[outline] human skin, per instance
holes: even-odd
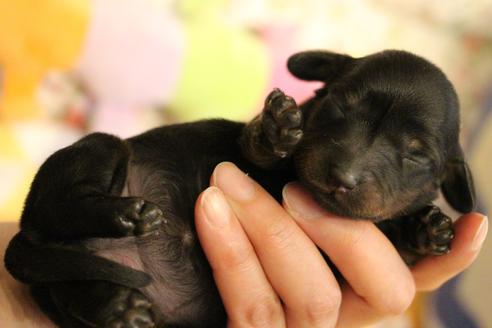
[[[283,191],[283,205],[278,204],[266,191],[231,163],[221,163],[216,167],[211,179],[211,186],[202,193],[197,201],[195,218],[198,235],[210,263],[229,318],[229,327],[359,327],[404,312],[411,303],[417,291],[432,291],[467,267],[476,259],[487,232],[487,218],[479,213],[465,214],[455,222],[455,238],[452,243],[452,251],[446,255],[426,257],[411,268],[407,267],[389,240],[371,222],[337,217],[319,208],[306,191],[296,184],[288,184]],[[345,277],[346,282],[339,284],[316,247],[324,251]]]
[[[211,186],[202,193],[196,203],[195,220],[200,241],[210,263],[229,318],[228,327],[359,327],[405,311],[413,299],[416,291],[431,291],[468,267],[476,258],[487,233],[487,219],[482,214],[472,213],[461,216],[455,224],[455,236],[450,253],[442,256],[425,258],[410,269],[406,266],[388,239],[370,222],[350,220],[334,216],[320,209],[306,191],[295,183],[285,186],[283,205],[278,204],[268,193],[231,163],[220,163],[211,177]],[[0,223],[0,252],[2,259],[0,270],[0,318],[11,327],[54,327],[29,297],[28,288],[14,280],[3,268],[3,255],[8,242],[18,229],[16,222]],[[345,277],[346,282],[339,284],[317,248],[325,252]]]
[[[32,327],[47,328],[55,327],[47,317],[42,313],[29,295],[28,287],[13,279],[5,269],[3,259],[6,247],[9,241],[18,230],[18,222],[0,222],[0,258],[1,262],[0,267],[0,315],[2,326],[10,328]]]

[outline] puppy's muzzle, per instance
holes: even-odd
[[[358,180],[356,174],[350,171],[344,171],[338,168],[333,168],[328,176],[327,186],[335,192],[340,193],[346,193],[354,189],[358,185]]]

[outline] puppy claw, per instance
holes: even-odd
[[[134,293],[130,295],[129,301],[131,306],[135,308],[151,308],[152,305],[149,300],[139,293]]]
[[[450,247],[447,245],[435,245],[431,247],[431,255],[433,255],[437,256],[446,254],[450,252]]]
[[[275,150],[274,149],[274,154],[278,157],[282,158],[286,158],[288,156],[288,152],[287,151]]]
[[[274,100],[278,98],[279,97],[281,97],[285,94],[278,88],[274,88],[272,92],[268,95],[265,101],[265,108],[271,106],[272,106]]]
[[[126,217],[122,216],[118,216],[117,219],[117,223],[126,231],[132,231],[135,229],[135,225],[134,222]]]
[[[280,136],[284,141],[287,145],[296,144],[300,141],[303,135],[303,131],[299,129],[283,129],[281,132]]]
[[[445,230],[445,231],[435,234],[432,235],[434,236],[432,242],[437,245],[445,245],[451,241],[454,237],[454,234],[452,230]]]

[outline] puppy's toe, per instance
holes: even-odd
[[[270,93],[265,100],[265,109],[267,109],[271,107],[277,99],[282,98],[280,97],[285,97],[285,94],[280,89],[276,88],[274,88]]]
[[[135,235],[141,235],[155,231],[159,227],[163,220],[163,213],[158,206],[149,202],[145,202],[141,209],[139,214],[136,220]]]
[[[136,197],[130,197],[128,198],[123,198],[123,204],[122,208],[116,210],[116,223],[120,231],[125,235],[141,235],[149,233],[156,230],[163,220],[163,214],[157,205]]]
[[[446,254],[450,252],[450,248],[449,245],[439,245],[431,244],[430,248],[431,250],[431,254],[433,255],[437,255],[437,256]]]
[[[272,117],[279,126],[284,127],[290,127],[299,126],[302,120],[301,112],[298,107],[295,101],[292,97],[285,95],[282,91],[278,89],[274,89],[269,95],[266,99],[263,114]]]
[[[268,140],[271,144],[275,144],[278,143],[279,137],[279,133],[280,129],[276,122],[271,115],[263,115],[262,120],[262,124],[263,130]]]
[[[435,255],[440,255],[448,253],[450,250],[450,246],[451,242],[454,238],[454,233],[452,220],[448,216],[441,212],[437,206],[430,206],[422,217],[421,221],[426,227],[427,236],[429,253]]]
[[[282,129],[280,134],[280,138],[282,141],[282,143],[288,146],[297,144],[302,138],[303,136],[303,131],[300,129]]]

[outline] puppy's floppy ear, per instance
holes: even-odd
[[[457,155],[452,157],[446,164],[445,175],[441,185],[441,189],[445,198],[453,208],[462,213],[471,212],[475,207],[475,193],[473,180],[471,172],[463,157],[462,149],[458,146]]]
[[[305,51],[292,55],[288,60],[287,66],[290,72],[295,76],[301,79],[310,81],[314,80],[327,82],[326,81],[331,80],[342,74],[355,60],[355,59],[349,56],[326,51]]]

